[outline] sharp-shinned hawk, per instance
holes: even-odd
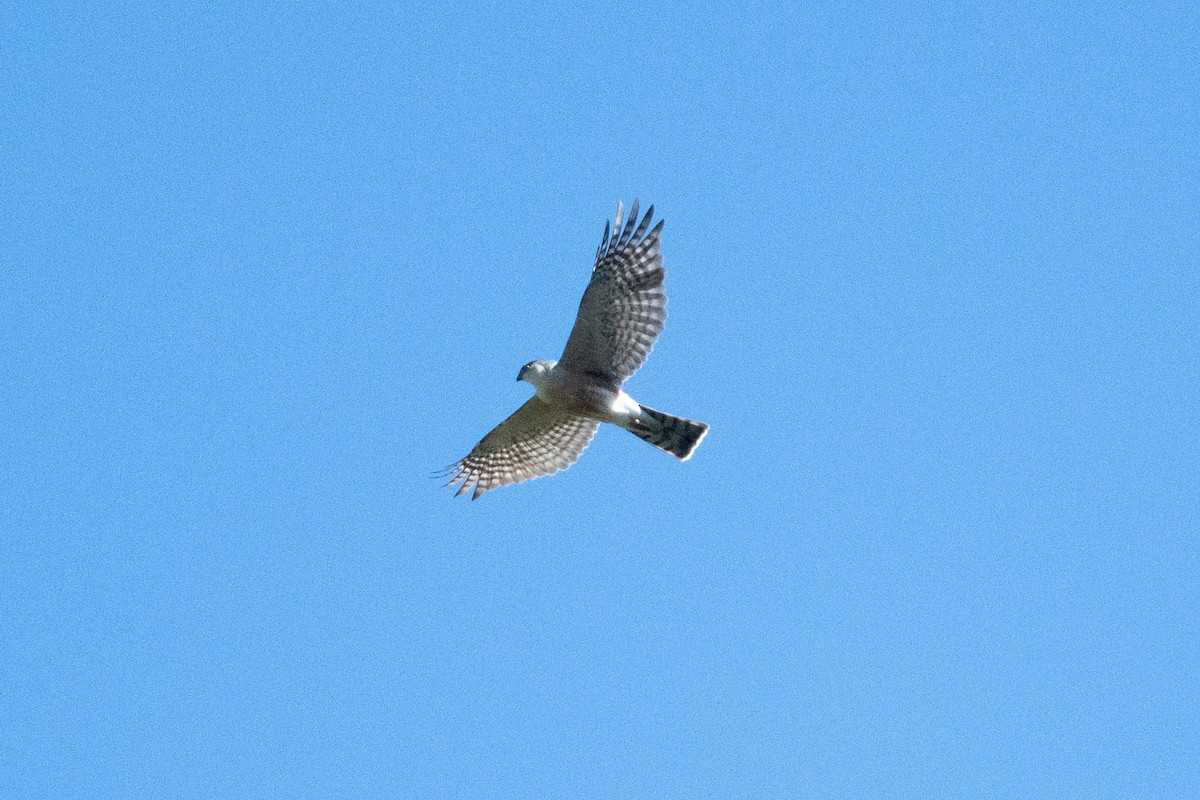
[[[539,359],[523,365],[517,377],[534,385],[536,394],[479,442],[467,456],[448,469],[449,485],[461,484],[455,496],[470,491],[474,500],[490,489],[558,472],[572,465],[588,445],[601,422],[614,423],[680,460],[688,460],[707,432],[709,425],[665,414],[637,403],[622,388],[622,384],[643,364],[664,326],[666,297],[663,290],[664,271],[658,245],[662,221],[649,230],[653,206],[638,223],[638,205],[635,200],[628,220],[622,226],[622,206],[618,207],[611,233],[607,223],[589,284],[580,303],[576,321],[560,360]]]

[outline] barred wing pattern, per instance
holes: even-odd
[[[455,497],[471,490],[473,501],[491,489],[551,474],[567,468],[577,460],[592,439],[599,425],[598,421],[555,409],[535,395],[513,414],[484,437],[467,456],[450,468],[448,486],[460,485]]]
[[[653,213],[652,205],[638,225],[638,204],[635,200],[628,220],[622,228],[622,208],[619,203],[611,237],[607,223],[602,243],[598,249],[592,277],[580,304],[575,324],[560,361],[561,365],[571,371],[589,375],[620,385],[643,364],[664,327],[666,298],[663,289],[664,272],[658,246],[662,220],[647,233]]]

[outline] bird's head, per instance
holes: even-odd
[[[517,377],[518,381],[524,380],[530,383],[536,387],[541,384],[546,374],[555,366],[557,362],[547,359],[538,359],[525,364],[521,369]]]

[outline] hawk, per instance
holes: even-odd
[[[650,229],[653,205],[639,222],[636,200],[623,227],[620,202],[611,231],[607,224],[595,260],[591,278],[581,301],[575,323],[560,360],[538,359],[524,365],[516,378],[534,385],[537,393],[480,441],[467,456],[447,469],[448,486],[460,485],[455,496],[470,491],[474,500],[491,489],[559,472],[573,464],[589,444],[601,422],[613,423],[682,461],[689,459],[709,429],[707,424],[669,415],[637,403],[621,387],[647,358],[666,321],[663,269],[658,240],[663,222]]]

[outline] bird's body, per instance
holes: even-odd
[[[619,384],[607,385],[602,381],[579,381],[565,368],[550,360],[538,360],[523,368],[518,380],[525,380],[535,387],[537,397],[552,406],[593,419],[626,427],[639,416],[640,405],[621,389]]]
[[[663,222],[647,232],[653,212],[652,206],[638,225],[636,201],[626,224],[622,228],[622,208],[618,208],[611,239],[607,225],[590,282],[581,302],[576,322],[560,360],[538,359],[523,366],[517,378],[533,384],[536,395],[483,439],[466,457],[450,468],[450,485],[460,484],[458,495],[471,490],[473,500],[492,488],[549,474],[570,466],[587,446],[600,423],[611,423],[629,431],[680,460],[688,460],[707,432],[708,425],[655,411],[636,402],[622,388],[623,383],[644,362],[664,325],[666,298],[662,288],[664,274],[658,241]]]

